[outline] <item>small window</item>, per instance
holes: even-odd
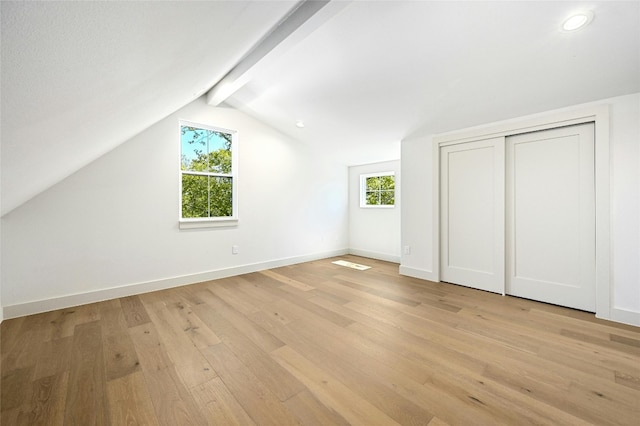
[[[237,156],[236,145],[236,131],[181,121],[180,126],[180,192],[181,207],[180,220],[186,222],[237,220],[236,183]]]
[[[370,207],[385,208],[394,207],[395,203],[395,172],[383,172],[379,173],[365,174],[360,175],[360,207]]]

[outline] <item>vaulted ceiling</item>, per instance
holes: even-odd
[[[399,158],[400,140],[415,134],[430,134],[640,91],[640,1],[571,2],[335,1],[315,5],[314,13],[290,25],[300,4],[294,1],[116,2],[1,2],[1,73],[2,213],[7,212],[213,88],[219,95],[222,83],[233,83],[234,88],[215,100],[241,110],[301,141],[326,150],[348,165]],[[588,27],[572,33],[560,31],[561,23],[573,12],[587,9],[596,16]],[[287,24],[291,27],[286,37],[274,38]],[[306,123],[302,130],[294,125],[299,119]]]

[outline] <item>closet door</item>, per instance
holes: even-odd
[[[508,137],[506,141],[506,206],[507,228],[506,249],[507,253],[506,286],[508,294],[594,312],[595,308],[595,218],[594,127],[592,123]]]
[[[499,293],[504,293],[504,137],[440,147],[440,202],[441,280],[448,282]]]

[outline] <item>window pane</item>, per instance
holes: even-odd
[[[209,217],[209,205],[208,176],[200,176],[183,174],[182,179],[182,218],[204,218]]]
[[[371,192],[366,192],[366,204],[369,205],[378,205],[379,203],[378,197],[379,193],[377,191],[373,191]]]
[[[180,127],[181,131],[180,152],[181,156],[182,184],[182,218],[196,218],[233,217],[233,163],[232,158],[235,135],[231,131],[219,130],[212,130],[188,123],[183,123]]]
[[[361,197],[361,206],[395,206],[395,174],[392,172],[380,172],[380,174],[374,173],[364,175],[360,175],[361,183],[360,191]]]
[[[381,201],[380,204],[383,205],[394,205],[394,191],[392,190],[384,190],[386,191],[381,191],[380,196]]]
[[[366,190],[369,191],[373,190],[377,190],[380,188],[379,177],[375,176],[377,177],[370,177],[366,178]]]
[[[395,176],[381,176],[379,179],[380,185],[380,189],[385,190],[389,190],[394,189],[395,185]]]
[[[211,217],[232,217],[232,178],[224,177],[211,177],[210,180]]]
[[[232,140],[232,136],[233,135],[221,132],[211,132],[209,140],[209,167],[208,171],[215,173],[231,174],[232,170],[232,153],[231,148]]]
[[[208,140],[212,132],[208,130],[185,126],[181,126],[181,169],[191,171],[206,171],[208,159]]]

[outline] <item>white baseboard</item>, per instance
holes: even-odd
[[[2,314],[3,319],[8,319],[55,310],[129,296],[191,284],[218,279],[290,265],[348,254],[349,249],[342,249],[332,251],[267,261],[210,271],[162,279],[97,290],[84,293],[72,294],[54,298],[33,301],[4,307]]]
[[[399,264],[401,259],[400,256],[397,256],[389,254],[358,249],[349,249],[349,254],[378,260],[386,261]]]
[[[399,269],[399,273],[406,276],[437,282],[438,280],[434,272],[432,271],[415,268],[406,266],[400,265]]]
[[[602,318],[613,321],[623,323],[640,327],[640,312],[620,308],[612,307],[610,311],[610,318]]]
[[[0,321],[13,318],[118,298],[181,286],[269,269],[349,254],[391,262],[400,263],[400,258],[391,255],[355,249],[343,249],[332,251],[267,261],[210,271],[144,282],[58,297],[5,306],[0,313]],[[640,326],[640,312],[612,307],[610,311],[611,317],[604,319],[636,326]],[[437,281],[433,271],[426,270],[400,265],[399,274],[407,276],[432,281]]]

